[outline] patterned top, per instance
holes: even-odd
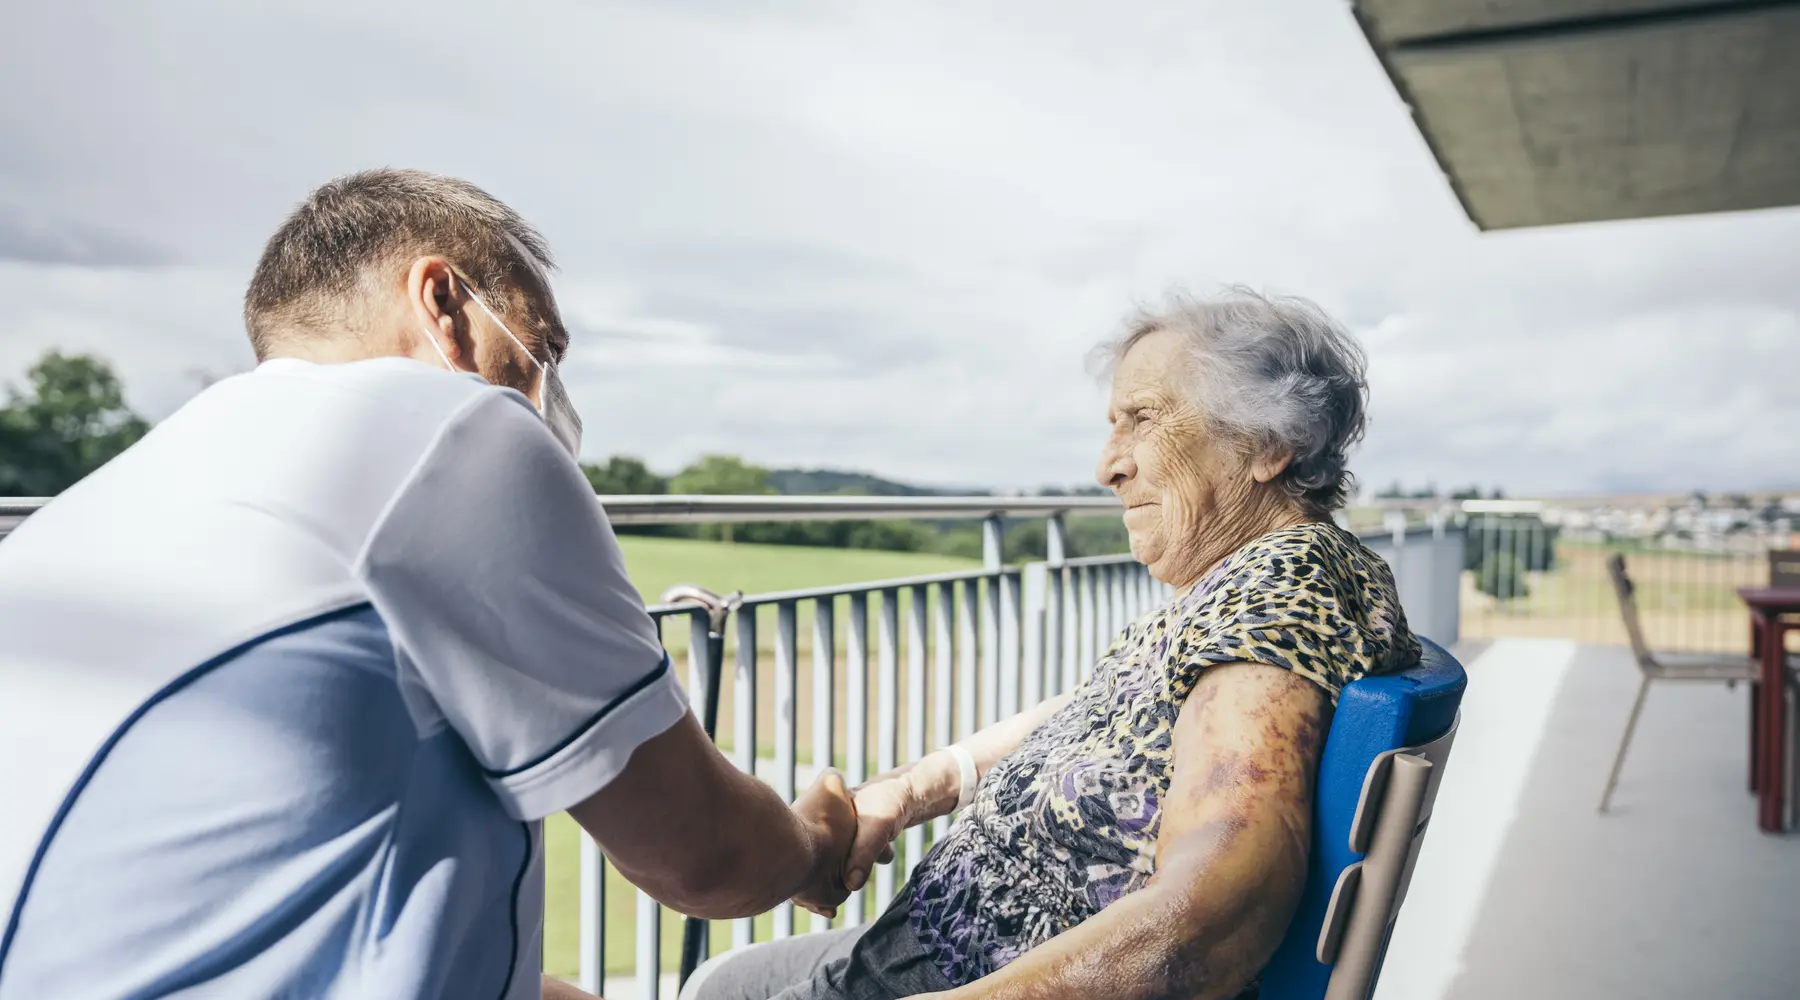
[[[973,803],[923,859],[909,884],[911,926],[919,942],[953,985],[964,985],[991,973],[1144,884],[1153,873],[1162,799],[1171,785],[1171,734],[1179,711],[1206,666],[1247,661],[1289,669],[1337,695],[1344,685],[1366,674],[1404,669],[1417,662],[1421,648],[1407,626],[1388,566],[1353,535],[1323,521],[1278,530],[1247,544],[1214,568],[1192,591],[1129,625],[1066,704],[983,776]]]

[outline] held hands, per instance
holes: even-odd
[[[829,768],[822,771],[814,782],[793,804],[794,813],[811,838],[813,851],[812,871],[792,900],[804,909],[829,917],[835,916],[837,906],[846,899],[850,890],[844,886],[844,872],[858,834],[857,809],[839,771]]]
[[[857,812],[858,826],[846,866],[844,880],[847,889],[854,891],[866,884],[874,863],[891,863],[895,856],[893,844],[899,834],[913,824],[917,812],[910,783],[905,773],[876,779],[855,789],[853,794]]]
[[[890,863],[895,857],[893,845],[900,833],[914,825],[953,811],[958,800],[963,777],[954,756],[936,751],[912,765],[847,791],[841,773],[827,768],[794,806],[797,815],[813,837],[815,853],[814,869],[806,884],[793,898],[796,905],[831,918],[850,892],[863,888],[875,863]]]
[[[903,775],[880,778],[858,787],[853,793],[846,789],[841,773],[827,769],[793,805],[797,816],[813,836],[815,858],[813,874],[793,899],[795,905],[830,918],[849,893],[863,887],[873,865],[894,860],[893,841],[910,824],[912,795]]]

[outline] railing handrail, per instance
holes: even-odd
[[[992,516],[1044,517],[1064,513],[1107,513],[1121,509],[1114,496],[830,496],[599,495],[611,523],[622,525],[790,521],[805,520],[836,521],[907,518],[918,519],[980,519]],[[25,518],[49,502],[49,498],[0,498],[0,517]]]

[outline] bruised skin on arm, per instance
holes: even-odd
[[[1294,912],[1305,876],[1311,832],[1313,783],[1330,712],[1329,695],[1312,682],[1279,668],[1236,662],[1207,669],[1183,707],[1173,733],[1174,766],[1156,847],[1156,872],[1143,888],[1126,896],[1077,927],[1041,945],[994,974],[946,995],[958,998],[1093,998],[1097,1000],[1149,1000],[1153,998],[1231,998],[1254,978],[1276,949]]]

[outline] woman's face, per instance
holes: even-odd
[[[1108,414],[1111,430],[1097,467],[1097,482],[1114,490],[1125,506],[1124,520],[1133,554],[1156,578],[1181,590],[1191,586],[1211,567],[1245,543],[1274,528],[1283,513],[1269,491],[1262,488],[1287,462],[1251,461],[1240,448],[1212,433],[1205,416],[1180,384],[1186,362],[1179,335],[1166,330],[1150,333],[1136,342],[1115,368]]]

